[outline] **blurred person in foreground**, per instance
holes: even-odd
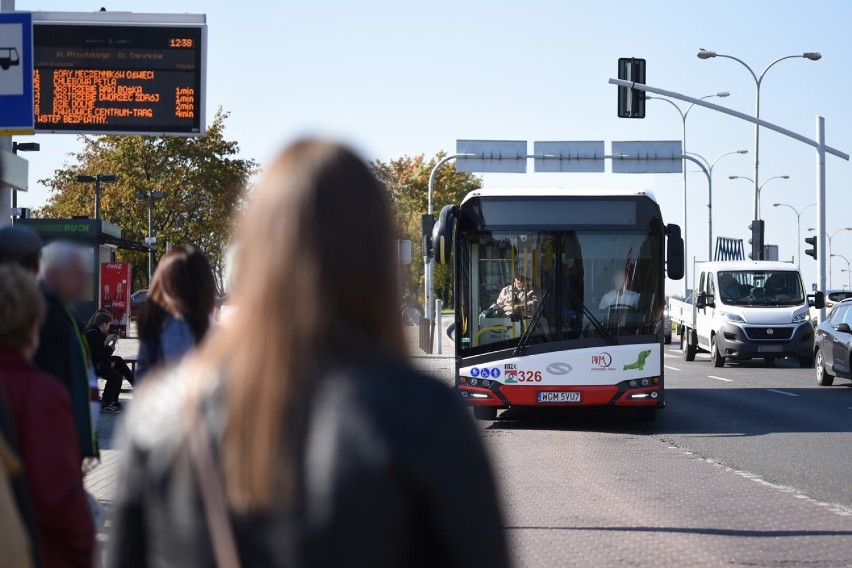
[[[39,272],[39,262],[43,243],[39,235],[31,229],[25,226],[15,225],[0,228],[0,264],[10,262],[18,264],[35,274]]]
[[[95,427],[100,409],[97,382],[88,347],[81,330],[71,311],[73,305],[86,297],[89,283],[89,276],[82,248],[69,242],[55,241],[43,247],[39,271],[39,282],[46,305],[46,316],[40,330],[38,350],[35,355],[34,361],[43,371],[56,378],[64,385],[71,399],[79,445],[83,457],[98,457]]]
[[[117,334],[109,334],[109,330],[114,322],[113,315],[105,310],[98,310],[90,319],[86,326],[85,333],[97,376],[105,380],[106,382],[101,401],[101,407],[104,412],[120,412],[123,408],[118,400],[123,382],[125,378],[132,386],[134,381],[134,375],[129,367],[122,357],[114,355],[115,348],[118,340]]]
[[[233,293],[238,307],[229,325],[220,328],[202,348],[176,370],[145,384],[126,416],[125,449],[107,561],[112,567],[181,566],[428,567],[445,566],[501,568],[508,565],[503,527],[488,460],[471,418],[448,387],[414,370],[406,360],[396,301],[391,216],[384,190],[364,163],[349,150],[332,143],[303,140],[284,151],[270,168],[247,213],[239,241],[243,251]]]
[[[60,383],[34,366],[30,361],[38,343],[39,328],[46,311],[33,275],[17,265],[0,265],[0,390],[5,400],[17,434],[17,445],[23,465],[23,471],[35,513],[36,525],[41,547],[40,556],[45,567],[92,567],[94,546],[94,528],[83,485],[79,447],[69,395]]]
[[[175,248],[161,258],[153,277],[146,301],[142,306],[138,320],[139,350],[136,376],[140,381],[153,368],[176,363],[203,340],[209,328],[215,304],[216,284],[208,259],[198,248],[191,246]]]

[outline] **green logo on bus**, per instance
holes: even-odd
[[[636,361],[630,364],[624,365],[623,370],[635,369],[640,370],[644,370],[645,361],[650,354],[651,354],[651,350],[645,350],[640,352]]]

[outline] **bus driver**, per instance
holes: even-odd
[[[501,290],[496,302],[497,307],[507,316],[511,316],[519,310],[523,315],[530,315],[541,298],[540,290],[525,276],[517,272],[513,282]]]
[[[613,281],[614,289],[603,296],[599,305],[599,309],[635,309],[639,299],[639,293],[626,289],[626,280],[624,272],[618,271],[613,274]]]

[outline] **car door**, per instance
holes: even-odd
[[[712,316],[712,309],[709,305],[705,305],[705,307],[696,309],[696,333],[698,337],[698,344],[705,349],[709,348],[710,336],[713,325]],[[708,273],[702,272],[699,281],[699,293],[704,293],[708,303],[713,301],[708,288],[713,289],[708,285],[712,278],[712,273]]]
[[[832,331],[832,363],[834,372],[839,375],[846,377],[850,376],[850,365],[849,354],[850,342],[852,342],[852,334],[834,329]],[[832,319],[831,325],[833,328],[842,322],[852,326],[852,309],[847,305],[842,305],[837,308],[837,312]]]

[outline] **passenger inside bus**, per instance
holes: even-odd
[[[599,309],[614,309],[618,310],[625,309],[636,309],[639,299],[639,293],[627,289],[627,281],[623,271],[617,270],[613,275],[613,281],[614,289],[603,295],[599,305]]]
[[[541,298],[541,292],[526,276],[520,273],[516,273],[513,282],[501,290],[496,301],[497,307],[507,316],[519,315],[525,317],[530,317],[535,310],[537,304]]]

